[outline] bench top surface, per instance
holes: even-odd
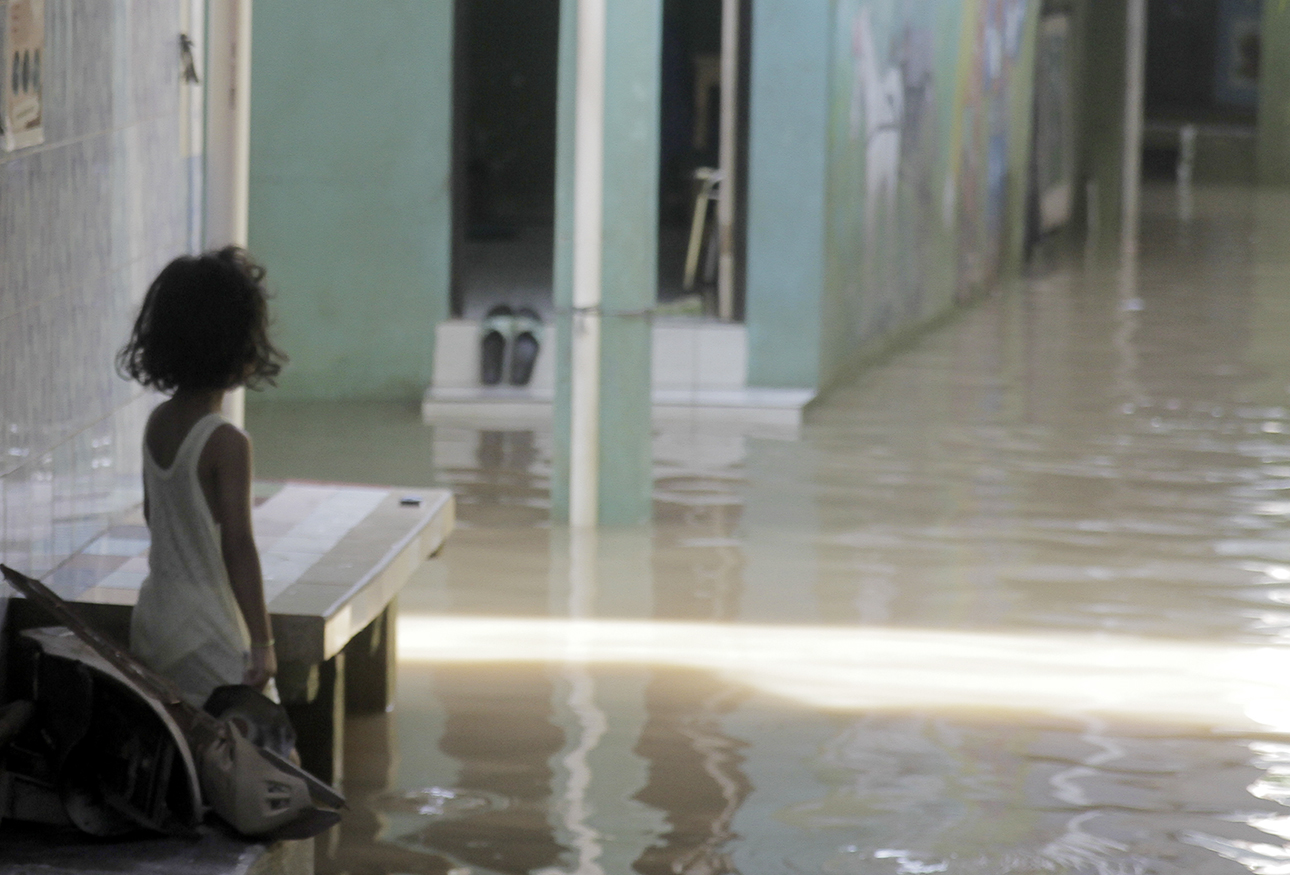
[[[254,486],[253,523],[263,571],[266,599],[277,630],[286,622],[298,634],[328,638],[322,647],[331,653],[387,605],[422,560],[436,551],[453,528],[455,508],[452,493],[446,490],[382,487],[300,482],[257,482]],[[44,579],[46,584],[63,598],[79,602],[133,606],[148,570],[149,533],[140,511],[120,521]]]

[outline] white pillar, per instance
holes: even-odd
[[[573,305],[571,439],[569,525],[584,528],[597,525],[599,506],[599,454],[601,295],[603,223],[604,112],[606,24],[606,0],[578,0],[575,117],[574,222],[572,282]]]
[[[722,0],[721,79],[720,102],[719,164],[721,179],[718,189],[717,215],[719,247],[718,274],[718,315],[721,320],[731,321],[734,316],[734,226],[736,178],[739,45],[740,0]]]
[[[206,170],[205,248],[216,248],[231,244],[246,247],[248,235],[252,0],[209,0],[207,25],[206,78]],[[240,427],[244,422],[244,390],[238,389],[225,395],[224,414]]]
[[[1136,252],[1139,225],[1141,178],[1141,157],[1143,133],[1147,0],[1129,0],[1127,9],[1126,34],[1125,108],[1122,171],[1122,252]]]
[[[245,246],[247,241],[249,178],[249,151],[252,0],[209,0],[206,64],[206,244],[210,248],[230,244]]]

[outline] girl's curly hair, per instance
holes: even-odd
[[[273,384],[287,358],[268,338],[268,294],[263,284],[265,272],[243,249],[231,246],[217,251],[176,258],[161,271],[147,291],[128,342],[115,357],[119,374],[166,393],[178,390],[224,390],[244,385],[254,389],[264,383]]]

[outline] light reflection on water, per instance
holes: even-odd
[[[435,663],[519,662],[667,666],[708,670],[724,679],[813,709],[856,712],[922,709],[1104,716],[1193,727],[1198,730],[1290,735],[1290,648],[1208,645],[1095,635],[991,633],[901,629],[619,620],[432,617],[405,613],[398,622],[399,659]]]
[[[1190,226],[1170,223],[1171,194],[1149,191],[1141,263],[1128,268],[1060,267],[990,300],[829,394],[798,437],[672,427],[656,436],[655,524],[647,529],[602,532],[590,547],[547,523],[550,432],[421,426],[410,411],[369,405],[273,406],[250,411],[260,476],[450,485],[458,492],[461,527],[403,595],[399,704],[394,714],[350,721],[345,787],[355,805],[337,847],[322,850],[319,867],[328,872],[760,873],[1290,873],[1290,696],[1290,437],[1290,249],[1283,200],[1200,189]]]

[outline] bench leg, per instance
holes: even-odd
[[[317,666],[317,691],[307,702],[284,694],[284,705],[297,735],[297,747],[303,767],[322,780],[335,785],[342,776],[344,729],[345,680],[345,653],[343,652]]]
[[[346,678],[345,687],[345,701],[347,712],[356,714],[385,712],[393,707],[395,691],[396,663],[397,658],[395,636],[397,613],[397,602],[392,600],[370,624],[354,636],[344,649]]]

